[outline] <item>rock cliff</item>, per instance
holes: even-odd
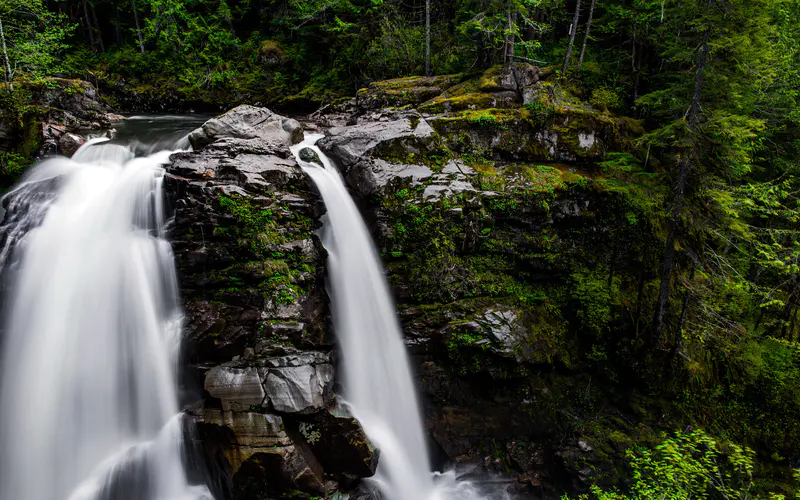
[[[516,64],[504,72],[493,69],[477,79],[449,78],[390,82],[364,89],[354,101],[330,109],[317,120],[330,127],[318,145],[336,162],[371,229],[385,263],[423,397],[426,424],[438,466],[462,462],[514,475],[510,487],[528,497],[555,498],[560,492],[584,490],[595,481],[615,483],[623,473],[622,451],[633,441],[653,440],[658,422],[635,423],[637,413],[660,403],[615,388],[614,377],[626,376],[626,364],[614,373],[602,372],[612,356],[633,355],[624,344],[609,345],[606,332],[618,325],[627,332],[646,320],[640,304],[652,302],[654,290],[646,286],[660,239],[649,219],[653,185],[614,168],[613,158],[624,155],[641,124],[589,107],[548,82],[541,70]],[[242,106],[192,134],[201,150],[174,156],[169,188],[176,207],[174,245],[187,306],[189,357],[205,397],[194,410],[209,463],[219,464],[233,498],[272,498],[293,489],[315,494],[353,488],[357,478],[371,475],[378,458],[355,421],[343,416],[336,403],[335,351],[327,317],[324,252],[314,234],[322,206],[287,150],[299,135],[297,123],[264,110]],[[611,290],[627,289],[629,302],[608,305]]]
[[[352,488],[356,479],[374,474],[378,456],[356,421],[348,416],[335,399],[331,341],[326,330],[327,300],[324,290],[324,253],[312,230],[318,225],[318,200],[288,149],[303,136],[299,123],[261,108],[241,106],[209,122],[190,136],[197,151],[177,154],[168,168],[167,192],[175,210],[173,242],[187,315],[187,355],[198,387],[202,387],[202,401],[189,411],[195,418],[208,466],[216,477],[220,498],[284,498],[296,491],[317,495]]]

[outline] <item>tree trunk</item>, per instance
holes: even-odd
[[[2,43],[2,47],[5,65],[4,66],[4,72],[6,77],[6,81],[9,85],[10,91],[13,91],[13,75],[11,70],[3,28],[2,19],[0,19],[0,40]]]
[[[679,228],[679,220],[689,176],[692,166],[692,158],[697,142],[693,139],[694,145],[682,155],[678,163],[678,176],[675,188],[675,195],[670,219],[668,223],[668,236],[663,259],[660,288],[653,319],[651,338],[653,344],[659,341],[663,328],[663,322],[670,291],[670,282],[674,267],[675,245]],[[694,134],[697,126],[706,62],[708,51],[707,34],[699,49],[698,64],[694,79],[694,86],[691,105],[687,117],[690,134]]]
[[[116,21],[114,26],[115,30],[115,37],[116,43],[119,47],[123,44],[121,28],[121,20],[119,12],[119,6],[116,0],[114,0],[113,6],[115,14],[115,21]]]
[[[92,16],[94,23],[94,27],[97,29],[96,38],[99,43],[100,48],[101,52],[105,52],[104,43],[102,37],[102,31],[97,17],[95,8],[94,3],[90,3],[90,8]]]
[[[138,13],[135,0],[131,0],[134,17],[135,25],[136,30],[140,46],[141,54],[145,55],[145,50],[143,42],[143,39],[141,31],[138,17]]]
[[[670,354],[670,359],[673,359],[679,350],[683,340],[682,331],[688,311],[689,300],[691,296],[688,287],[685,293],[678,325],[673,345]],[[696,263],[692,265],[689,277],[690,282],[694,279],[696,267]]]
[[[634,88],[634,101],[638,99],[639,95],[640,82],[643,51],[644,49],[642,44],[640,43],[638,54],[638,63],[636,67],[635,79]]]
[[[93,25],[90,19],[89,11],[86,0],[83,0],[84,18],[85,16],[86,27],[89,37],[90,44],[93,49],[96,44],[95,42]]]
[[[516,37],[515,33],[517,29],[517,11],[511,13],[511,22],[512,32],[509,36],[509,45],[508,47],[509,61],[512,62],[515,55],[515,47]]]
[[[431,76],[431,36],[430,13],[430,0],[426,0],[425,8],[425,12],[426,20],[425,18],[426,44],[425,67],[425,73],[427,77]]]
[[[580,71],[583,63],[585,52],[590,34],[590,29],[591,27],[596,0],[592,0],[588,17],[585,34],[582,47],[579,58],[578,67],[578,71]]]
[[[504,36],[503,53],[503,61],[505,67],[510,61],[509,52],[509,48],[511,36],[510,33],[512,29],[512,23],[511,12],[507,10],[506,17],[507,21],[506,28]]]
[[[609,295],[610,295],[614,277],[615,273],[615,265],[617,257],[618,251],[618,239],[614,239],[612,254],[609,264],[609,275],[607,283],[607,287],[609,291]]]
[[[644,286],[645,282],[645,269],[644,260],[643,258],[641,263],[642,269],[639,276],[637,294],[636,308],[634,317],[635,319],[635,327],[637,338],[639,331],[639,323],[641,315],[641,307],[643,299]]]
[[[566,73],[570,60],[573,47],[579,19],[580,13],[581,0],[577,0],[572,24],[570,26],[570,39],[563,69],[563,72]]]

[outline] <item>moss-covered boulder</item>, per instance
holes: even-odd
[[[358,90],[356,98],[359,106],[362,110],[373,110],[392,106],[399,107],[410,105],[417,105],[441,94],[444,90],[458,82],[464,76],[457,74],[455,75],[443,75],[428,77],[409,77],[373,82],[366,88]]]

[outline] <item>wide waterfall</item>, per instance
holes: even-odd
[[[197,500],[213,498],[206,487],[190,485],[183,467],[184,426],[176,392],[177,364],[180,346],[182,317],[172,253],[164,234],[165,215],[162,195],[163,165],[169,161],[170,150],[136,158],[130,147],[93,140],[70,158],[54,158],[37,165],[5,199],[8,213],[0,234],[5,244],[1,254],[6,290],[0,405],[0,500]]]
[[[315,144],[322,135],[307,135],[305,141],[291,148],[301,166],[319,190],[327,209],[322,240],[328,254],[329,287],[335,331],[341,347],[342,357],[344,396],[354,415],[361,423],[369,437],[380,449],[380,459],[375,481],[384,495],[391,500],[465,500],[492,497],[468,481],[457,481],[453,472],[440,475],[432,474],[416,391],[402,333],[380,259],[367,228],[337,169]],[[308,147],[317,154],[323,165],[303,161],[298,153]]]

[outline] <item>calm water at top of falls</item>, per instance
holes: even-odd
[[[380,460],[374,482],[389,500],[474,500],[486,498],[499,499],[508,498],[504,492],[491,490],[488,485],[458,480],[454,471],[436,475],[432,474],[420,409],[402,333],[380,259],[367,228],[337,169],[315,144],[322,135],[307,135],[305,141],[291,148],[296,156],[305,147],[315,150],[323,166],[297,160],[320,191],[326,207],[322,239],[328,254],[329,287],[335,331],[341,349],[344,396],[354,415],[361,423],[368,436],[380,449]]]
[[[189,485],[183,465],[183,427],[176,392],[177,360],[180,346],[182,317],[171,247],[164,237],[162,182],[170,150],[138,157],[124,138],[113,143],[94,141],[74,154],[73,159],[54,158],[37,165],[8,196],[8,211],[1,233],[5,293],[0,394],[0,500],[209,500],[213,497],[204,486]]]

